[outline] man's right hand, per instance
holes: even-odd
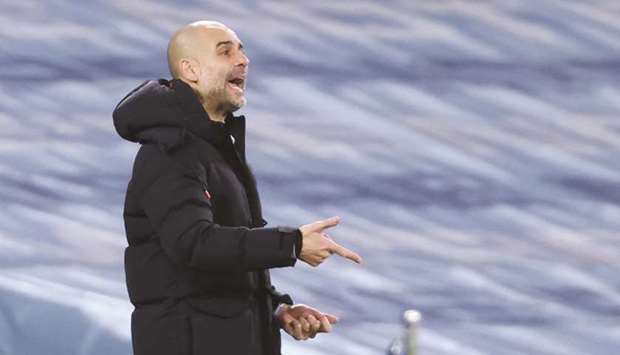
[[[327,229],[336,226],[340,221],[340,217],[334,216],[325,220],[317,221],[313,223],[301,226],[300,229],[303,237],[302,248],[299,259],[314,267],[318,266],[330,256],[335,253],[341,256],[360,264],[362,259],[358,254],[338,244],[324,232]]]

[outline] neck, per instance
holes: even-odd
[[[195,94],[198,98],[208,116],[210,120],[218,122],[224,123],[227,115],[225,112],[216,109],[214,110],[211,108],[217,108],[217,106],[209,103],[207,99],[203,97],[197,87],[192,83],[188,83],[192,88]]]
[[[209,119],[216,122],[225,123],[226,115],[224,112],[216,111],[212,110],[205,105],[203,103],[203,106],[208,115]]]

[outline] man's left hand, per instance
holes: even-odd
[[[303,304],[298,304],[291,306],[287,305],[281,308],[276,315],[283,329],[290,335],[297,340],[305,340],[315,337],[317,333],[322,332],[329,333],[332,329],[332,324],[338,323],[338,318],[334,315],[323,313],[313,308]]]

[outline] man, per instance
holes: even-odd
[[[146,81],[120,100],[113,114],[115,128],[122,138],[142,144],[136,156],[131,179],[128,185],[123,213],[128,243],[125,253],[125,269],[129,297],[135,308],[132,314],[132,342],[135,355],[213,354],[218,355],[280,355],[280,327],[297,340],[312,338],[319,332],[329,332],[338,318],[304,305],[293,305],[290,296],[280,293],[271,285],[268,268],[295,266],[297,258],[315,267],[335,253],[359,263],[360,256],[334,242],[324,231],[339,224],[339,217],[334,217],[295,228],[287,227],[266,228],[254,177],[247,164],[245,154],[245,117],[231,114],[246,103],[244,94],[249,61],[236,34],[220,22],[200,21],[184,26],[174,34],[168,46],[168,61],[173,80]]]

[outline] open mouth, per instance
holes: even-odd
[[[236,78],[234,78],[230,80],[228,80],[229,85],[238,92],[243,93],[245,85],[245,79],[240,77]]]

